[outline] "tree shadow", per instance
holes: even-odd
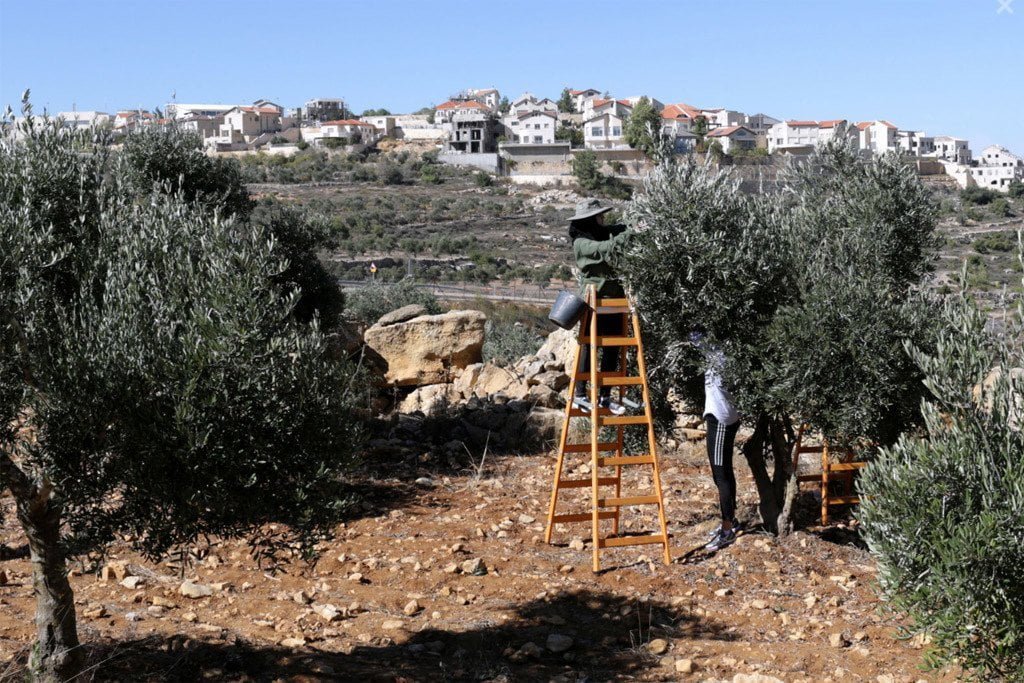
[[[102,641],[90,647],[90,677],[96,680],[175,681],[210,680],[255,681],[290,680],[315,681],[493,681],[584,680],[630,677],[660,666],[659,658],[649,653],[645,645],[655,638],[732,640],[724,625],[696,617],[686,610],[655,601],[641,603],[605,592],[579,591],[534,600],[520,606],[508,605],[513,617],[505,621],[482,620],[463,632],[428,627],[415,632],[396,629],[357,647],[333,638],[313,638],[306,647],[291,648],[253,643],[235,635],[219,640],[194,640],[184,636],[152,636],[132,641]],[[568,637],[563,651],[552,635]],[[415,620],[406,620],[406,626],[415,626]]]

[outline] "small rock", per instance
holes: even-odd
[[[569,543],[569,549],[576,551],[582,551],[585,547],[583,539],[578,538],[573,538]]]
[[[574,569],[575,568],[571,565],[565,564],[567,565],[562,565],[559,569],[560,573],[566,574],[571,573]]]
[[[404,622],[400,620],[389,620],[382,622],[381,627],[384,630],[394,630],[398,629],[403,628]]]
[[[566,635],[553,633],[549,635],[546,641],[546,645],[547,649],[554,653],[561,653],[567,651],[574,645],[574,639]]]
[[[280,646],[288,648],[298,648],[306,646],[306,640],[303,638],[299,638],[289,637],[291,638],[286,638],[280,641]]]
[[[313,596],[310,592],[305,590],[300,590],[302,591],[298,591],[292,595],[292,600],[298,604],[302,605],[309,604],[313,602]]]
[[[403,611],[407,616],[413,616],[423,609],[418,602],[418,601],[414,599],[409,602],[404,606]]]
[[[837,648],[843,648],[849,645],[849,642],[842,633],[834,633],[829,636],[829,642],[832,647]]]
[[[198,616],[193,612],[188,612],[182,615],[183,620],[190,623],[194,623],[198,621]]]
[[[763,610],[768,608],[768,603],[764,600],[756,599],[750,602],[751,605],[754,609]]]
[[[415,480],[415,484],[426,487],[434,487],[434,482],[431,478],[427,477],[420,477]]]
[[[687,658],[685,659],[680,659],[675,661],[675,669],[677,673],[690,674],[695,671],[695,665],[692,659]]]
[[[145,583],[143,578],[138,576],[128,576],[120,581],[120,585],[131,590],[135,590],[141,586]]]
[[[157,605],[151,605],[147,608],[147,612],[152,615],[158,617],[162,617],[166,610],[164,607]]]
[[[532,642],[526,642],[517,652],[524,657],[538,658],[543,655],[543,648]]]
[[[99,605],[94,607],[83,610],[82,615],[83,617],[93,619],[107,617],[107,612],[104,606]]]
[[[139,622],[143,620],[143,616],[141,614],[134,612],[129,612],[124,615],[124,619],[129,622]]]
[[[659,638],[651,641],[647,644],[647,650],[654,655],[661,655],[668,651],[668,641]]]
[[[535,521],[535,517],[530,516],[525,514],[520,514],[516,520],[521,524],[530,524]]]
[[[487,574],[487,569],[481,558],[473,558],[475,559],[464,561],[461,565],[462,572],[466,574],[479,576]]]
[[[331,604],[313,605],[312,610],[324,620],[328,622],[333,622],[339,620],[341,617],[341,611]]]
[[[722,588],[715,591],[715,595],[719,597],[725,597],[731,595],[733,591],[729,588]]]
[[[198,599],[211,596],[214,590],[210,586],[190,581],[184,581],[179,588],[179,593],[184,596],[193,599]]]
[[[150,601],[151,605],[162,607],[168,609],[173,609],[177,607],[177,604],[170,600],[161,596],[153,596]]]

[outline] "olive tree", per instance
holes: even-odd
[[[181,192],[140,192],[126,156],[109,158],[101,141],[34,117],[27,103],[19,137],[0,140],[0,486],[12,493],[32,558],[38,641],[30,655],[30,668],[38,679],[66,681],[79,675],[83,660],[66,566],[68,556],[101,549],[118,534],[125,534],[138,549],[152,557],[206,534],[242,535],[274,544],[260,533],[267,521],[284,522],[296,538],[308,548],[346,503],[337,491],[341,470],[351,461],[356,432],[345,395],[354,373],[328,352],[316,318],[306,325],[292,315],[301,292],[285,290],[273,279],[287,267],[271,234],[191,201]]]
[[[866,538],[879,563],[879,585],[891,607],[913,618],[912,631],[930,636],[935,647],[930,655],[933,664],[957,663],[973,669],[985,680],[1024,680],[1024,372],[1023,329],[1024,305],[1018,305],[1016,321],[1001,333],[987,329],[988,320],[966,294],[963,274],[959,293],[950,296],[941,309],[942,330],[934,350],[910,349],[933,396],[923,406],[926,434],[907,434],[881,453],[865,470],[859,484],[865,497],[859,512]]]
[[[690,159],[664,158],[645,181],[642,193],[627,207],[627,219],[637,230],[625,273],[659,360],[652,372],[662,389],[673,388],[694,405],[702,405],[704,359],[688,338],[698,328],[726,355],[725,376],[753,433],[742,447],[758,488],[761,520],[769,530],[787,531],[796,483],[789,456],[796,421],[808,423],[839,443],[860,439],[888,443],[917,419],[916,407],[923,391],[919,373],[903,349],[909,339],[925,345],[928,334],[928,304],[916,291],[930,268],[934,226],[929,197],[911,171],[894,156],[863,161],[841,137],[784,176],[781,192],[744,194],[737,178]]]

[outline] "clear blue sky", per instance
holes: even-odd
[[[839,0],[625,1],[363,0],[359,2],[255,0],[92,0],[88,1],[0,0],[0,104],[16,105],[23,89],[30,86],[36,107],[59,111],[163,106],[175,91],[180,102],[250,102],[261,97],[292,107],[312,97],[344,96],[355,110],[382,106],[398,113],[441,102],[460,88],[494,86],[512,97],[526,90],[553,97],[566,85],[607,90],[618,97],[645,93],[664,101],[767,113],[780,118],[860,120],[886,118],[900,127],[970,138],[974,152],[995,141],[1024,154],[1024,0]]]

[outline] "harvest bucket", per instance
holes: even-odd
[[[558,295],[549,313],[548,318],[557,325],[564,329],[569,329],[573,328],[580,318],[584,310],[587,305],[585,301],[574,293],[568,290],[562,290]]]

